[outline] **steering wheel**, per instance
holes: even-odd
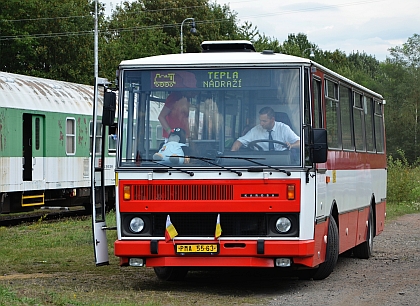
[[[264,151],[261,146],[256,143],[259,143],[263,142],[274,143],[279,144],[287,150],[289,149],[288,145],[285,143],[280,141],[267,139],[257,139],[259,140],[250,141],[252,142],[248,143],[248,148],[258,151]]]

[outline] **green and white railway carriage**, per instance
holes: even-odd
[[[92,114],[94,87],[90,86],[8,73],[0,72],[0,171],[1,175],[0,188],[0,212],[12,212],[26,209],[37,206],[48,205],[61,206],[90,205],[90,165],[92,134]],[[115,178],[114,174],[115,154],[114,138],[112,134],[106,139],[105,166],[106,170],[105,181],[107,188],[106,195],[109,200],[113,199]],[[102,96],[98,100],[102,105]],[[96,144],[101,146],[101,141]],[[109,134],[113,133],[111,128]]]

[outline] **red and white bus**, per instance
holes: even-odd
[[[384,100],[382,96],[308,59],[265,51],[257,53],[248,41],[215,41],[202,43],[203,53],[165,55],[122,61],[118,71],[118,139],[116,169],[116,228],[115,255],[119,257],[121,265],[153,267],[159,279],[176,280],[185,276],[189,268],[222,267],[249,267],[285,269],[296,269],[302,278],[324,279],[333,271],[339,254],[346,252],[360,258],[369,258],[372,252],[373,238],[384,230],[387,179],[383,112]],[[275,121],[297,137],[298,141],[291,147],[288,141],[271,140],[267,137],[245,142],[239,150],[232,152],[232,144],[243,135],[243,128],[262,125],[260,110],[268,107],[274,111]],[[105,220],[100,200],[96,200],[94,219],[96,265],[108,263]],[[161,112],[173,111],[179,102],[168,102],[179,98],[189,103],[179,103],[189,126],[167,126],[160,118]],[[185,131],[184,137],[163,136],[163,129]],[[169,150],[169,142],[184,148],[168,156],[161,148]],[[106,115],[105,125],[114,123]],[[276,149],[267,150],[271,141]]]

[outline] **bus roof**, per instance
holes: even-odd
[[[265,52],[206,52],[204,53],[191,53],[175,54],[161,55],[142,58],[122,61],[119,68],[136,68],[139,66],[146,67],[144,66],[159,68],[165,67],[172,68],[186,67],[191,66],[195,67],[200,66],[205,67],[214,66],[233,66],[244,65],[248,66],[251,64],[265,65],[282,64],[310,64],[310,60],[289,55]]]
[[[370,94],[376,98],[382,101],[383,97],[379,94],[319,64],[309,59],[295,56],[270,52],[272,51],[254,52],[214,52],[194,53],[172,54],[147,57],[122,61],[119,67],[121,69],[173,69],[182,68],[186,69],[199,68],[208,68],[210,67],[215,69],[223,67],[226,68],[254,67],[287,66],[293,65],[304,66],[314,66],[328,74],[332,77]]]

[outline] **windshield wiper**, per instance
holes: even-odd
[[[154,160],[146,159],[142,159],[142,161],[152,162],[159,165],[166,167],[172,170],[176,170],[181,172],[184,173],[188,174],[190,176],[194,176],[194,172],[183,170],[184,169],[174,167],[158,161]],[[154,169],[153,172],[162,172],[162,170],[166,170],[167,172],[167,169]]]
[[[280,168],[273,167],[269,165],[257,162],[255,159],[265,159],[263,158],[255,158],[237,157],[231,157],[219,156],[216,158],[230,159],[245,160],[260,166],[266,167],[270,169],[271,169],[284,173],[288,176],[292,175],[291,174],[291,172]]]
[[[242,172],[231,169],[218,164],[214,162],[211,162],[215,159],[209,158],[200,157],[190,156],[186,156],[186,158],[190,158],[200,160],[206,162],[210,164],[221,168],[236,174],[239,176],[242,176]]]

